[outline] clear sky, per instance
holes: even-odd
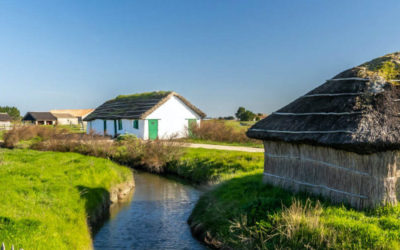
[[[64,0],[32,1],[0,0],[0,106],[7,105],[17,106],[23,112],[67,108],[86,108],[95,107],[117,95],[157,90],[173,90],[181,94],[211,116],[232,115],[240,105],[256,112],[270,113],[317,86],[341,71],[387,53],[400,50],[400,1],[306,0],[281,1],[223,0],[144,0],[140,1]]]

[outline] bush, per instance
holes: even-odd
[[[133,141],[137,139],[138,139],[136,135],[132,134],[122,134],[124,135],[119,135],[116,140],[119,141]]]
[[[234,143],[260,143],[260,141],[248,138],[245,133],[247,131],[244,129],[239,129],[232,126],[227,125],[225,121],[221,120],[210,120],[201,122],[201,126],[197,126],[197,124],[192,124],[190,129],[191,133],[190,134],[191,138],[196,139],[209,140],[214,141]]]
[[[182,154],[180,143],[172,139],[166,140],[145,141],[137,139],[134,135],[127,135],[121,136],[115,141],[108,138],[94,134],[79,134],[55,127],[39,126],[22,126],[24,127],[14,128],[4,135],[4,145],[9,148],[20,147],[28,147],[32,149],[44,151],[75,152],[87,155],[111,159],[116,162],[134,167],[141,167],[151,172],[159,173],[164,172],[164,167],[170,162],[177,161]],[[28,140],[28,143],[21,143]]]

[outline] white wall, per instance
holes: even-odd
[[[136,135],[139,138],[143,138],[144,131],[145,125],[147,121],[143,120],[139,120],[139,128],[137,129],[133,128],[133,121],[135,120],[122,120],[122,130],[118,130],[118,121],[116,121],[117,130],[117,134],[127,134],[127,133]],[[98,120],[89,121],[87,127],[87,133],[89,133],[91,129],[97,134],[103,135],[104,133],[104,121],[102,120],[96,119]],[[113,136],[114,137],[115,135],[114,120],[107,120],[107,135]]]
[[[0,121],[0,130],[2,130],[7,129],[7,130],[11,128],[11,122],[9,121]]]
[[[196,119],[199,126],[200,124],[200,116],[187,106],[177,97],[173,96],[166,102],[146,117],[146,120],[139,120],[139,129],[133,129],[133,120],[128,120],[126,119],[122,120],[122,130],[118,130],[118,120],[117,123],[117,134],[135,134],[138,138],[149,139],[148,122],[149,119],[158,119],[158,134],[159,138],[167,138],[170,136],[175,135],[179,138],[187,136],[188,119]],[[103,120],[94,120],[89,122],[88,121],[87,132],[89,133],[91,128],[95,133],[103,135],[104,127]],[[114,120],[107,120],[107,134],[113,136],[114,136]]]
[[[187,106],[177,97],[174,96],[166,102],[148,116],[146,119],[158,119],[158,134],[159,138],[166,138],[173,135],[177,135],[178,138],[187,136],[188,119],[196,119],[198,124],[200,125],[200,116]],[[144,135],[145,139],[148,139],[148,126],[146,126]]]
[[[143,120],[139,120],[139,128],[137,129],[136,130],[133,126],[133,121],[135,120],[122,120],[122,130],[117,130],[118,131],[118,134],[133,134],[137,136],[139,138],[143,138],[145,125],[147,121]],[[117,122],[117,129],[118,129],[118,120]]]
[[[62,125],[77,125],[78,123],[78,118],[57,118],[57,124]]]

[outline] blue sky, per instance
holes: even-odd
[[[336,1],[306,0],[302,1],[202,0],[116,1],[88,0],[82,1],[62,0],[36,1],[0,0],[0,105],[17,106],[23,113],[27,111],[44,111],[56,108],[84,108],[95,107],[116,95],[157,90],[174,90],[187,98],[210,116],[232,115],[240,105],[256,112],[270,113],[317,86],[341,71],[387,53],[400,50],[400,28],[399,21],[400,1]]]

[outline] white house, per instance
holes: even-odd
[[[157,91],[159,92],[151,92],[129,95],[121,95],[104,103],[87,116],[84,120],[88,122],[87,133],[94,132],[98,134],[107,135],[114,137],[123,134],[134,134],[139,138],[146,139],[167,138],[173,136],[178,138],[185,137],[191,124],[195,122],[199,125],[202,118],[207,115],[203,112],[177,93],[173,92]]]
[[[11,126],[11,120],[12,120],[10,116],[6,113],[0,113],[0,130],[7,129],[9,129]]]
[[[87,127],[87,122],[83,121],[85,117],[87,117],[90,113],[94,111],[94,109],[59,109],[57,110],[51,110],[50,112],[57,117],[57,121],[59,125],[61,121],[63,125],[64,124],[76,124],[80,125],[85,131]],[[73,117],[76,119],[60,118],[59,120],[58,115],[61,114],[65,114]]]
[[[60,125],[77,125],[79,124],[78,117],[73,116],[72,114],[64,113],[55,113],[51,112],[53,116],[55,116],[57,119],[57,124]]]

